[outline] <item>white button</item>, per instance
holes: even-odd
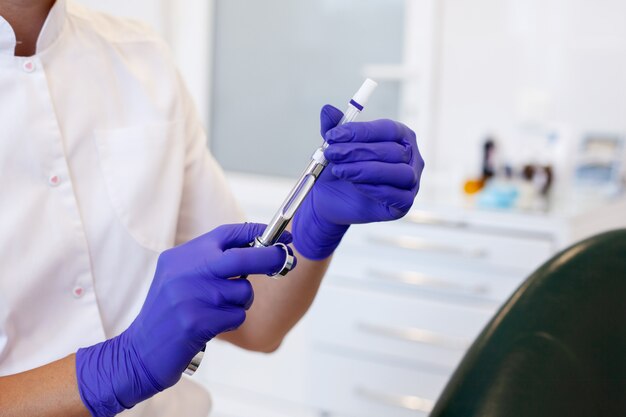
[[[34,71],[35,69],[35,64],[34,62],[30,60],[26,60],[23,64],[23,70],[28,73],[30,73]]]
[[[77,286],[73,288],[72,293],[75,298],[81,298],[84,294],[85,293],[85,289],[84,288],[80,286]]]
[[[60,180],[59,176],[55,175],[51,175],[48,180],[50,185],[54,187],[58,186],[60,184]]]

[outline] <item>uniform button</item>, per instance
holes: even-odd
[[[83,287],[79,286],[77,286],[73,288],[72,293],[75,298],[80,298],[84,295],[85,291]]]
[[[34,71],[35,69],[35,64],[34,62],[30,60],[26,60],[23,64],[23,70],[28,73],[30,73]]]
[[[60,184],[60,180],[59,176],[55,175],[51,175],[48,180],[50,185],[54,187],[59,185]]]

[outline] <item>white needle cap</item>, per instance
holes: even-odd
[[[378,85],[376,82],[368,78],[365,81],[360,88],[353,97],[352,100],[354,101],[363,107],[365,107],[371,95]]]

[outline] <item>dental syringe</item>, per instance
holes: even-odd
[[[274,216],[262,235],[255,238],[251,245],[257,247],[266,247],[276,245],[280,236],[294,216],[296,212],[328,163],[324,155],[324,150],[329,146],[325,141],[313,154],[309,163],[297,182]],[[354,121],[363,109],[378,84],[370,79],[366,79],[360,88],[350,101],[347,109],[337,126]],[[204,356],[204,349],[196,354],[183,373],[192,376],[199,366]],[[293,258],[282,243],[277,243],[285,249],[286,259],[284,266],[277,275],[285,275],[294,267]]]
[[[270,222],[262,235],[257,237],[253,243],[254,247],[267,247],[275,244],[283,232],[310,191],[324,169],[329,164],[324,155],[324,150],[328,147],[328,143],[324,142],[313,154],[309,163],[297,182],[288,195]],[[365,81],[350,101],[347,109],[337,126],[354,121],[363,109],[377,85],[376,81],[367,78]]]

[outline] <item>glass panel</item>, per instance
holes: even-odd
[[[293,176],[298,175],[321,140],[319,133],[319,110],[324,103],[331,103],[342,110],[363,81],[362,70],[365,64],[397,64],[402,62],[404,23],[404,0],[329,0],[315,1],[293,0],[216,0],[215,62],[211,143],[211,149],[225,169],[266,174]],[[398,83],[381,83],[361,118],[397,118],[400,88]]]

